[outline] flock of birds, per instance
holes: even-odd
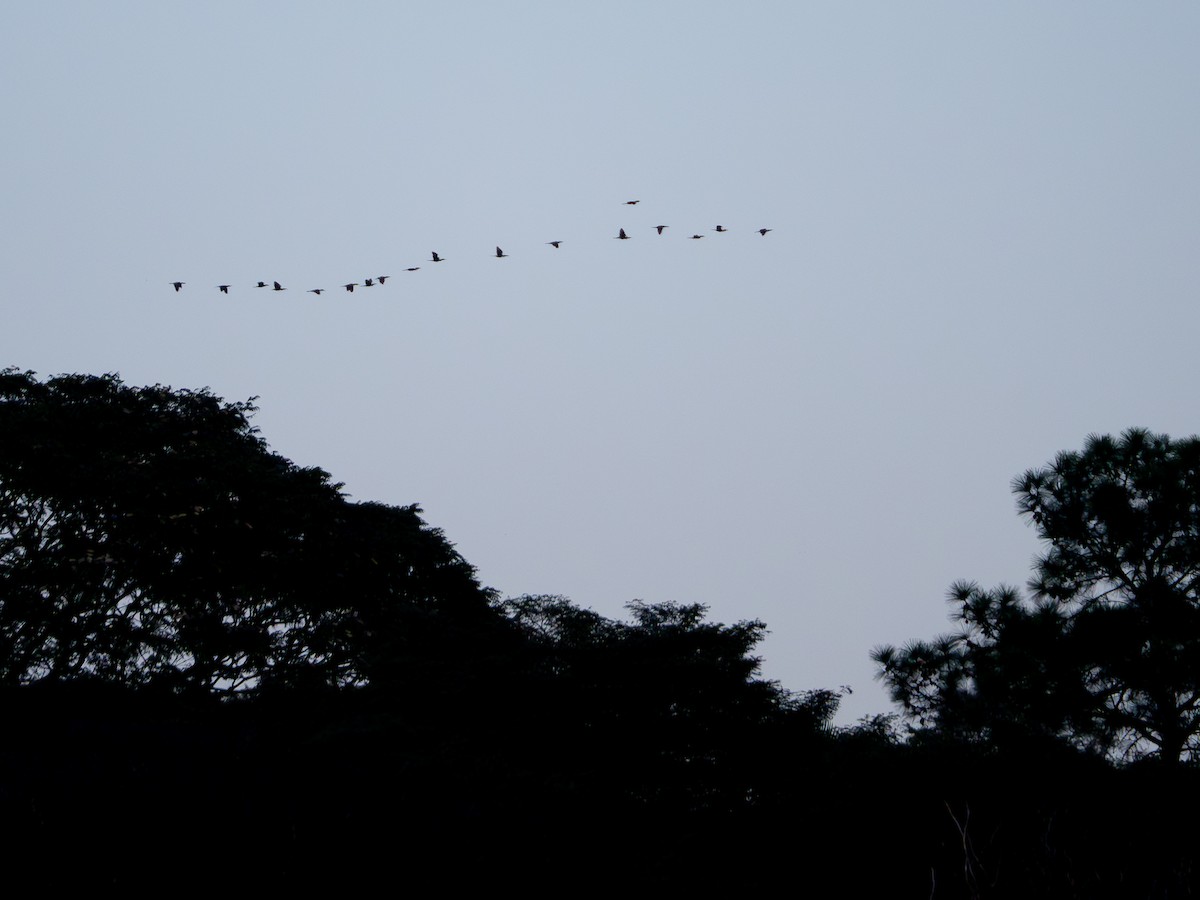
[[[356,287],[369,288],[377,284],[383,286],[392,275],[382,275],[371,278],[364,278],[362,282],[352,282],[339,286],[344,290],[352,293]],[[258,288],[269,288],[276,292],[288,290],[278,281],[269,282],[259,281],[253,287]],[[626,240],[632,239],[623,227],[613,239]],[[169,282],[178,294],[188,282],[181,281]],[[433,250],[429,262],[438,263],[446,260]],[[505,258],[509,256],[500,246],[496,246],[494,257]],[[233,285],[224,284],[215,286],[221,293],[227,294]],[[319,296],[329,289],[323,288],[315,288],[305,291]],[[731,230],[722,225],[717,225],[712,231],[719,233],[726,233]],[[563,241],[558,240],[544,242],[555,249],[559,249]],[[772,229],[763,227],[755,230],[764,238]],[[659,236],[670,226],[665,225],[653,226]],[[701,239],[706,235],[695,233],[689,239],[696,240]],[[420,270],[420,266],[407,267],[406,272],[415,272]],[[634,206],[638,204],[639,200],[625,201],[625,205]]]

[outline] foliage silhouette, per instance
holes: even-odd
[[[955,740],[898,742],[892,716],[869,717],[848,730],[831,725],[841,694],[827,689],[792,693],[761,677],[755,650],[766,629],[761,621],[710,622],[702,605],[634,602],[620,621],[547,595],[498,599],[417,508],[348,502],[323,471],[298,467],[270,451],[250,424],[253,405],[223,402],[206,391],[127,387],[116,376],[37,378],[11,369],[0,374],[0,716],[0,837],[14,859],[9,886],[140,888],[157,881],[215,888],[377,890],[380,882],[428,892],[509,882],[561,894],[585,880],[591,889],[775,890],[784,876],[808,889],[916,896],[1099,896],[1116,883],[1125,895],[1187,896],[1200,842],[1194,817],[1147,815],[1147,797],[1166,798],[1154,812],[1188,811],[1200,795],[1200,771],[1116,766],[1080,753],[995,754],[982,737],[1058,751],[1064,742],[1118,748],[1117,724],[1097,712],[1101,685],[1085,651],[1102,639],[1080,628],[1084,609],[1137,608],[1153,591],[1087,600],[1065,575],[1030,602],[1007,590],[960,589],[966,634],[928,652],[893,651],[911,667],[895,685],[913,687],[909,707]],[[1169,546],[1149,555],[1184,568],[1183,528]],[[1076,572],[1064,562],[1046,572]]]
[[[956,583],[950,593],[962,631],[930,641],[877,649],[873,655],[894,698],[917,726],[945,736],[977,741],[1058,740],[1123,761],[1152,758],[1169,765],[1192,759],[1200,745],[1200,467],[1200,439],[1176,440],[1133,428],[1119,438],[1092,436],[1082,452],[1062,452],[1049,467],[1027,472],[1012,483],[1020,513],[1034,525],[1048,549],[1036,560],[1030,600],[1006,586],[989,592],[972,583]]]
[[[9,369],[0,377],[0,685],[95,679],[120,684],[228,694],[304,684],[334,688],[367,683],[382,666],[402,626],[433,619],[494,617],[472,570],[440,533],[421,522],[418,508],[349,503],[319,468],[301,468],[269,450],[250,423],[251,403],[226,403],[206,391],[127,387],[115,376],[67,375],[38,382],[32,374]]]
[[[746,757],[785,716],[803,718],[808,733],[817,734],[836,710],[836,704],[791,695],[775,683],[757,678],[760,661],[751,652],[765,634],[764,623],[753,620],[728,625],[706,622],[703,604],[628,603],[631,621],[616,621],[577,607],[561,596],[528,595],[507,600],[500,607],[531,641],[523,694],[537,706],[541,720],[554,722],[555,743],[571,753],[597,785],[639,798],[639,802],[697,810],[742,808],[747,803]]]

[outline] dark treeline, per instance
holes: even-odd
[[[198,885],[239,889],[527,887],[543,891],[700,889],[875,890],[902,897],[1189,897],[1197,852],[1194,699],[1192,568],[1196,555],[1193,447],[1135,431],[1068,456],[1017,486],[1026,512],[1051,544],[1032,597],[962,586],[962,633],[875,654],[903,713],[836,729],[837,691],[790,692],[758,675],[763,622],[712,623],[701,605],[632,603],[624,620],[609,619],[554,596],[496,597],[418,508],[350,502],[324,471],[299,467],[271,452],[249,422],[254,408],[200,391],[129,387],[114,376],[38,378],[11,369],[0,374],[0,817],[12,884],[173,889]],[[1095,566],[1116,559],[1118,568],[1097,579]]]

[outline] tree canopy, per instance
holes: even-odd
[[[1118,437],[1092,436],[1081,452],[1061,452],[1049,467],[1028,471],[1013,482],[1019,513],[1033,524],[1047,548],[1036,560],[1029,598],[1006,586],[989,592],[970,582],[950,589],[962,631],[931,641],[877,649],[873,654],[894,697],[918,727],[960,737],[987,740],[1021,735],[1062,740],[1121,761],[1152,758],[1171,764],[1193,759],[1200,743],[1200,438],[1172,439],[1133,428]]]
[[[228,403],[206,391],[127,386],[116,376],[66,375],[38,381],[32,373],[8,369],[0,378],[0,685],[92,679],[184,691],[243,693],[283,685],[343,686],[368,683],[399,636],[396,623],[490,616],[489,595],[444,535],[422,522],[419,508],[350,503],[322,469],[299,467],[270,450],[250,422],[252,402]]]
[[[708,623],[703,605],[633,603],[633,622],[612,621],[559,597],[521,597],[500,603],[440,531],[422,522],[419,507],[349,502],[324,470],[298,466],[270,450],[251,422],[254,402],[229,403],[204,390],[127,386],[116,376],[63,375],[40,381],[30,372],[0,371],[0,687],[90,681],[198,694],[247,696],[283,688],[371,687],[377,692],[425,693],[497,689],[558,695],[572,710],[555,716],[632,734],[631,722],[679,724],[723,717],[750,721],[776,710],[784,695],[775,684],[757,679],[758,659],[751,653],[766,631],[762,622]]]
[[[1144,816],[1146,795],[1192,803],[1196,771],[1108,767],[1097,757],[994,755],[989,748],[1032,740],[1094,748],[1113,757],[1194,752],[1195,564],[1194,445],[1136,433],[1092,445],[1020,480],[1022,507],[1049,543],[1031,595],[964,584],[954,590],[964,631],[944,639],[876,652],[890,686],[916,724],[956,742],[893,742],[887,716],[848,730],[831,726],[840,694],[822,689],[793,694],[759,675],[762,621],[710,622],[703,604],[631,602],[625,620],[611,619],[552,594],[499,599],[417,507],[350,502],[324,470],[300,467],[271,451],[251,424],[253,402],[228,403],[206,391],[126,386],[116,375],[49,377],[0,371],[0,707],[5,717],[0,834],[37,888],[143,884],[183,872],[227,888],[238,859],[256,868],[262,887],[311,889],[316,878],[345,893],[348,878],[443,890],[450,872],[493,886],[498,871],[559,891],[583,877],[600,886],[770,890],[795,873],[809,889],[828,872],[868,893],[965,895],[1100,891],[1111,884],[1189,887],[1198,841],[1172,817]],[[862,829],[878,817],[881,796],[904,813],[904,828]],[[120,847],[81,826],[99,814]]]

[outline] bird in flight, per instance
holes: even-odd
[[[381,285],[394,276],[385,275],[366,279],[361,283],[349,283],[341,286],[348,292],[353,292],[356,286],[372,287],[377,283]],[[254,286],[258,288],[271,288],[277,292],[288,290],[278,281],[269,282],[259,281]],[[632,237],[621,227],[614,239],[628,240]],[[510,257],[500,246],[495,246],[495,255],[498,259]],[[232,286],[227,283],[215,286],[221,293],[228,295]],[[436,263],[444,261],[437,251],[431,251],[430,261]],[[173,288],[178,294],[186,283],[181,281],[171,281]],[[544,242],[557,250],[561,247],[562,239]],[[717,225],[711,230],[720,233],[726,233],[731,230],[723,225]],[[663,235],[668,225],[652,226],[659,236]],[[763,227],[755,230],[763,237],[775,229]],[[321,288],[306,291],[320,296],[327,289]],[[641,201],[636,199],[624,201],[624,205],[638,205]],[[405,268],[406,272],[415,272],[420,270],[420,265]],[[703,238],[705,234],[697,233],[690,236],[694,241]]]

